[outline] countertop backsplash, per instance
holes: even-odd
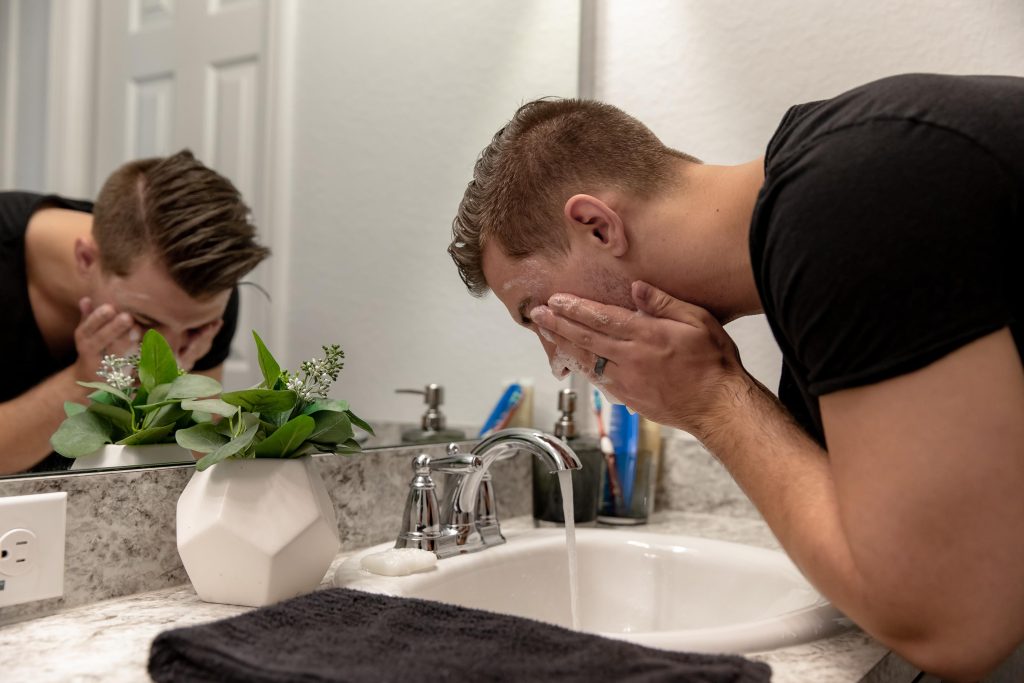
[[[761,515],[720,463],[693,437],[685,432],[665,429],[667,435],[663,440],[655,497],[655,508],[661,510],[675,510],[756,519],[762,519]]]

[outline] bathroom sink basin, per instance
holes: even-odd
[[[661,649],[707,652],[753,652],[799,644],[831,635],[849,627],[849,621],[811,587],[784,553],[724,541],[622,530],[577,528],[580,629]],[[421,598],[532,618],[567,627],[571,625],[568,567],[564,530],[558,529],[506,531],[507,543],[481,552],[440,560],[434,569],[402,577],[376,576],[360,568],[362,556],[392,547],[390,542],[355,554],[336,570],[335,585],[384,594]]]

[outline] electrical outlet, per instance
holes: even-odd
[[[0,498],[0,607],[63,596],[63,589],[67,493],[60,492]]]

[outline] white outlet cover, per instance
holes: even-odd
[[[18,496],[0,497],[0,607],[63,596],[67,492]]]

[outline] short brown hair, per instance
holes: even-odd
[[[453,238],[448,251],[458,268],[460,276],[473,296],[482,296],[489,290],[482,268],[482,250],[493,238],[507,256],[518,260],[540,252],[552,255],[565,254],[569,240],[558,219],[566,200],[576,193],[595,193],[603,189],[618,189],[642,198],[653,197],[670,182],[674,160],[698,161],[694,158],[665,146],[645,125],[614,106],[591,100],[544,98],[520,106],[509,123],[498,131],[476,161],[472,180],[468,185],[452,226]]]
[[[131,272],[141,255],[153,254],[166,268],[172,279],[192,298],[205,298],[231,288],[269,254],[269,249],[255,242],[256,228],[250,221],[250,211],[236,188],[229,180],[205,166],[187,149],[170,156],[131,161],[118,168],[105,182],[95,203],[93,233],[99,249],[101,265],[105,271],[124,276]]]

